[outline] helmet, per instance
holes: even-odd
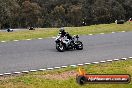
[[[62,32],[64,32],[65,31],[63,27],[61,27],[59,31]]]

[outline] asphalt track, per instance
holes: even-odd
[[[2,74],[6,72],[11,72],[27,70],[35,69],[39,69],[43,68],[59,66],[66,65],[76,64],[89,62],[105,60],[132,56],[132,32],[123,32],[125,33],[101,34],[103,35],[99,34],[90,36],[80,36],[80,40],[83,42],[84,46],[84,50],[76,50],[72,51],[58,52],[55,48],[55,43],[53,38],[49,38],[40,40],[36,39],[30,40],[31,41],[26,40],[14,42],[14,41],[2,43],[1,41],[0,44],[0,73]]]

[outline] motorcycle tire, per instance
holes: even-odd
[[[83,50],[83,45],[81,41],[76,41],[75,43],[77,51],[78,50]]]
[[[65,50],[65,46],[63,44],[57,43],[56,44],[56,49],[60,52],[64,52]]]

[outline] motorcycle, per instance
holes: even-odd
[[[7,31],[8,32],[13,32],[13,29],[8,28]]]
[[[66,36],[62,37],[59,35],[58,35],[55,40],[56,44],[56,49],[60,52],[64,52],[66,50],[72,50],[76,49],[77,50],[82,50],[83,48],[83,44],[80,40],[79,42],[79,36],[77,35],[73,36],[72,39],[67,39],[67,37]]]

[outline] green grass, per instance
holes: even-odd
[[[101,33],[110,33],[114,31],[114,32],[127,31],[132,31],[132,24],[127,23],[123,24],[117,24],[111,23],[113,24],[105,24],[93,25],[89,26],[77,27],[65,27],[66,31],[73,35],[79,34],[80,35],[96,34]],[[0,41],[9,41],[17,39],[18,40],[30,39],[43,38],[52,37],[57,35],[59,31],[58,32],[59,28],[38,28],[34,31],[29,30],[23,31],[25,30],[21,31],[11,32],[10,33],[6,32],[0,32]]]
[[[82,86],[78,85],[76,82],[75,77],[67,77],[67,79],[55,79],[49,78],[51,79],[45,78],[42,76],[49,75],[54,75],[54,76],[63,74],[63,72],[71,71],[71,70],[76,72],[77,70],[77,68],[67,67],[69,68],[54,70],[41,72],[37,72],[26,74],[22,76],[15,77],[9,78],[8,77],[5,79],[0,81],[0,88],[132,88],[132,82],[129,84],[86,84]],[[128,74],[132,75],[132,60],[127,60],[125,61],[117,61],[110,63],[105,63],[93,65],[87,65],[82,68],[85,68],[88,74]],[[37,76],[39,75],[40,77]]]

